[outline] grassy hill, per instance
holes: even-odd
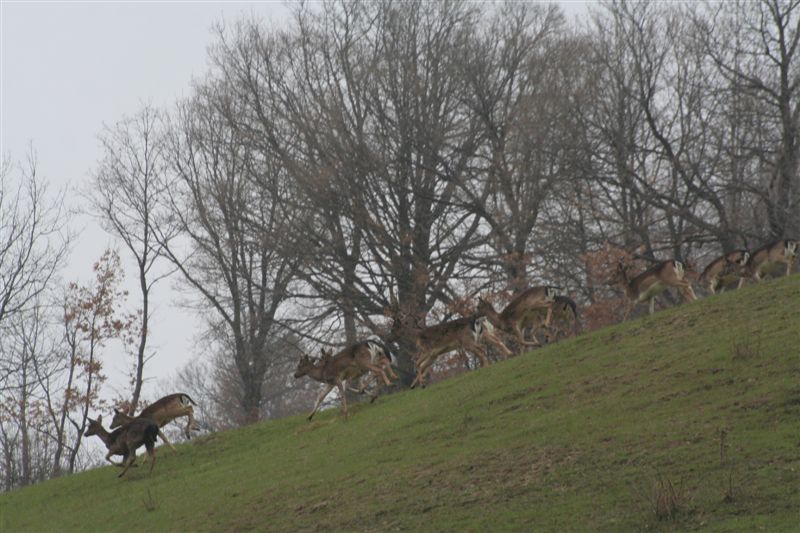
[[[285,531],[308,530],[423,530],[628,531],[632,530],[787,531],[800,529],[800,274],[717,296],[560,343],[426,388],[381,398],[374,405],[356,405],[347,421],[330,410],[311,423],[295,417],[205,437],[179,447],[177,456],[162,448],[152,477],[142,467],[117,480],[115,467],[105,467],[0,496],[0,532],[76,530]]]

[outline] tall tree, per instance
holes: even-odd
[[[395,294],[402,312],[422,320],[435,305],[458,300],[458,282],[472,274],[460,261],[465,251],[477,245],[476,237],[481,218],[469,209],[461,190],[467,182],[475,185],[476,198],[486,198],[485,186],[475,180],[473,162],[481,126],[464,105],[467,89],[459,65],[478,20],[478,8],[459,2],[444,4],[417,2],[400,5],[389,2],[362,3],[325,3],[318,12],[299,11],[293,33],[278,35],[266,34],[254,23],[222,43],[219,63],[240,92],[253,120],[243,124],[252,145],[264,153],[277,153],[294,180],[313,219],[297,231],[330,262],[313,261],[304,271],[318,298],[342,306],[347,331],[357,322],[374,330]],[[410,336],[404,335],[401,365],[409,369],[408,352],[413,344]]]
[[[729,92],[732,97],[741,99],[742,95],[748,95],[763,104],[762,112],[768,126],[762,130],[763,142],[744,156],[757,159],[755,186],[749,189],[760,196],[766,213],[766,236],[757,231],[756,236],[777,238],[800,234],[800,140],[797,135],[800,127],[800,53],[798,46],[800,39],[800,1],[761,0],[756,2],[738,1],[729,6],[713,5],[695,18],[704,50],[722,75],[730,81]]]
[[[269,350],[268,339],[278,331],[276,317],[287,296],[299,259],[293,253],[283,253],[284,248],[291,247],[294,214],[285,171],[274,158],[254,152],[229,118],[239,115],[242,103],[232,98],[232,89],[223,82],[210,77],[204,84],[198,86],[194,97],[180,105],[170,135],[170,160],[172,180],[169,186],[170,207],[182,236],[178,243],[171,243],[159,228],[158,238],[167,257],[180,272],[186,282],[213,311],[208,317],[210,328],[220,332],[218,342],[228,345],[238,374],[240,393],[240,423],[250,423],[259,420],[264,395],[263,382],[273,354]]]
[[[132,389],[128,409],[130,415],[137,410],[142,390],[145,364],[148,358],[147,343],[151,319],[150,298],[153,285],[169,273],[158,272],[155,267],[162,254],[162,245],[155,239],[153,227],[158,224],[163,242],[167,243],[176,235],[169,216],[163,216],[163,208],[166,202],[166,159],[161,112],[149,106],[144,106],[135,116],[123,118],[112,127],[106,127],[100,137],[104,155],[94,174],[90,194],[93,210],[100,218],[104,228],[120,240],[136,261],[142,307],[132,380]]]
[[[31,151],[25,166],[14,165],[9,158],[0,162],[0,336],[4,320],[23,311],[45,292],[68,253],[69,243],[68,223],[69,215],[64,205],[63,192],[51,198],[47,191],[47,183],[38,175],[35,154]],[[0,386],[4,375],[0,373]]]

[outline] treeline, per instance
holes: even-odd
[[[476,294],[508,295],[531,284],[559,284],[584,308],[591,327],[613,320],[618,309],[608,305],[616,293],[604,277],[604,263],[623,254],[645,262],[672,257],[702,266],[718,253],[800,233],[798,159],[800,2],[767,1],[696,4],[610,2],[597,7],[579,25],[569,23],[557,5],[444,2],[333,2],[296,7],[291,20],[278,28],[251,17],[218,27],[206,74],[192,84],[191,96],[166,109],[145,108],[101,133],[105,155],[91,182],[92,209],[138,264],[141,311],[123,326],[132,357],[130,412],[141,402],[147,343],[150,292],[167,274],[181,281],[207,326],[202,333],[207,354],[181,371],[175,382],[203,405],[201,417],[212,430],[298,411],[310,398],[289,376],[300,352],[353,342],[373,332],[398,344],[400,370],[407,384],[413,378],[409,355],[414,343],[392,327],[401,315],[428,324],[471,309]],[[34,481],[65,468],[50,452],[59,441],[72,454],[77,448],[71,435],[81,427],[78,406],[49,410],[76,422],[33,429],[29,405],[67,404],[46,400],[41,378],[19,373],[37,299],[55,267],[30,262],[22,270],[48,274],[20,293],[14,272],[22,237],[5,229],[21,215],[3,200],[0,305],[3,409],[1,423],[5,489]],[[53,398],[74,395],[66,384],[68,342],[52,336],[60,371]],[[41,238],[31,240],[29,249],[52,259],[69,245],[53,248]],[[35,474],[31,453],[47,445],[48,467]],[[4,166],[3,191],[14,191],[14,173]],[[84,407],[99,390],[92,380],[81,396]],[[50,211],[57,226],[62,211]]]

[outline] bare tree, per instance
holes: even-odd
[[[800,5],[799,1],[761,0],[757,2],[736,1],[732,6],[709,6],[709,10],[700,12],[694,19],[704,51],[722,75],[730,82],[728,95],[740,99],[748,96],[761,104],[755,107],[765,120],[766,127],[761,130],[762,142],[752,150],[738,153],[740,164],[755,158],[756,175],[749,190],[759,196],[765,206],[767,234],[756,230],[755,236],[774,238],[795,235],[800,232],[800,178],[797,173],[800,160],[800,143],[797,132],[800,127],[800,76],[798,44],[800,40]],[[743,116],[747,116],[749,109],[739,106]]]
[[[569,60],[567,40],[562,37],[567,30],[562,14],[556,6],[539,7],[522,4],[503,4],[477,37],[463,66],[470,89],[470,111],[481,119],[485,143],[477,153],[486,160],[485,178],[490,194],[488,198],[473,197],[473,205],[490,227],[490,244],[495,250],[509,287],[516,292],[528,286],[528,268],[532,261],[531,239],[545,204],[558,181],[565,179],[567,152],[573,144],[568,138],[570,126],[569,87],[564,85],[560,70]],[[465,183],[464,191],[469,198],[476,192],[471,183]]]
[[[293,280],[298,258],[281,250],[291,245],[294,214],[288,192],[286,171],[272,158],[254,152],[226,117],[236,116],[241,104],[231,98],[230,88],[211,77],[206,83],[197,87],[193,98],[179,106],[170,137],[170,161],[173,180],[169,186],[171,209],[182,236],[181,242],[169,243],[160,228],[157,235],[167,257],[180,272],[186,282],[214,312],[213,328],[225,328],[219,342],[229,343],[241,386],[240,422],[247,423],[258,420],[263,399],[262,386],[272,355],[268,350],[268,338],[275,333],[276,317]]]
[[[166,199],[166,158],[160,111],[145,105],[134,117],[124,117],[112,127],[106,127],[100,137],[104,155],[95,172],[89,195],[94,212],[99,216],[104,228],[120,240],[136,261],[142,305],[132,382],[131,399],[127,402],[129,415],[138,409],[144,377],[144,367],[147,360],[147,341],[151,319],[150,296],[154,284],[169,274],[155,271],[156,263],[162,255],[162,246],[154,237],[153,225],[158,224],[162,240],[167,243],[174,237],[175,231],[171,224],[171,217],[160,214]]]
[[[69,217],[64,205],[63,193],[49,198],[46,182],[37,174],[35,154],[30,152],[26,167],[18,167],[6,158],[0,164],[0,345],[3,341],[3,330],[5,320],[28,309],[47,289],[66,257],[69,245],[69,233],[67,227]],[[16,370],[0,362],[0,389],[7,375]]]
[[[388,2],[362,3],[324,3],[318,11],[298,11],[295,28],[283,35],[265,34],[255,23],[244,27],[220,45],[219,63],[235,85],[253,120],[242,124],[252,145],[264,153],[277,153],[299,188],[301,205],[312,213],[299,232],[315,251],[303,271],[313,292],[307,298],[334,305],[322,307],[336,316],[343,316],[347,338],[352,338],[357,324],[376,331],[395,294],[403,312],[422,318],[435,306],[459,299],[458,282],[474,274],[460,262],[465,251],[475,247],[480,217],[472,212],[462,194],[465,183],[482,186],[474,177],[473,163],[481,126],[464,105],[467,88],[459,64],[465,57],[466,45],[476,25],[479,10],[461,2],[446,5],[415,2],[402,6]],[[400,364],[410,370],[405,352],[414,344],[408,339],[399,339],[406,345]],[[476,199],[487,195],[476,189]]]

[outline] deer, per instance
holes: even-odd
[[[558,295],[550,306],[551,312],[551,320],[550,329],[554,330],[552,335],[547,332],[548,342],[558,338],[559,335],[568,336],[573,335],[577,335],[579,330],[579,323],[576,303],[570,298],[562,295]],[[571,323],[571,332],[569,327]]]
[[[160,428],[177,418],[186,416],[188,420],[184,432],[188,440],[191,438],[190,430],[200,430],[194,419],[192,404],[197,405],[187,393],[174,393],[161,398],[141,411],[136,417],[130,415],[119,409],[114,409],[114,415],[110,427],[112,429],[119,427],[137,418],[144,418],[153,420],[159,427],[158,434],[162,441],[169,446],[173,453],[177,453],[175,448]]]
[[[369,351],[371,363],[384,371],[382,373],[371,371],[360,378],[360,388],[354,391],[360,394],[364,394],[370,381],[372,381],[377,388],[381,385],[379,380],[383,379],[384,384],[386,383],[385,374],[392,380],[399,379],[392,367],[392,357],[391,352],[384,343],[382,339],[376,335],[371,335],[363,341]],[[370,394],[370,403],[374,402],[378,394]],[[332,358],[332,355],[327,356]]]
[[[85,438],[96,434],[102,440],[108,450],[105,459],[113,465],[123,467],[122,472],[117,476],[121,478],[134,463],[136,458],[136,450],[144,444],[148,455],[151,459],[149,473],[152,473],[156,458],[154,446],[160,428],[153,420],[145,418],[136,418],[116,429],[112,432],[108,432],[102,425],[102,414],[95,420],[88,418],[89,425],[84,434]],[[123,455],[121,463],[116,463],[110,458],[114,455]]]
[[[418,329],[415,340],[417,351],[412,357],[415,365],[416,376],[409,388],[415,388],[418,384],[424,386],[425,378],[436,359],[442,354],[456,350],[471,353],[478,357],[481,367],[489,365],[485,350],[479,343],[484,338],[496,345],[507,357],[512,354],[507,348],[495,335],[493,326],[488,317],[477,315],[456,319],[436,325]]]
[[[684,299],[691,302],[697,299],[691,285],[685,278],[686,267],[683,262],[676,260],[668,260],[660,262],[631,279],[628,275],[627,268],[620,261],[616,274],[610,281],[620,283],[624,287],[627,299],[625,313],[623,319],[625,321],[634,307],[640,303],[649,300],[649,312],[651,316],[654,312],[655,297],[670,287],[675,287],[680,291]]]
[[[360,378],[368,372],[383,380],[384,385],[390,386],[392,383],[386,374],[385,369],[394,380],[398,377],[392,370],[390,357],[382,342],[376,337],[372,336],[367,339],[352,345],[335,354],[325,350],[321,351],[322,357],[316,361],[304,354],[300,358],[294,377],[297,379],[306,376],[326,384],[327,388],[321,393],[307,419],[310,421],[327,395],[337,386],[342,402],[344,414],[348,416],[346,395],[347,381]],[[356,392],[363,393],[365,386]]]
[[[739,288],[745,283],[745,277],[749,278],[756,282],[760,281],[762,276],[766,274],[771,274],[779,270],[780,266],[785,264],[785,275],[789,276],[797,260],[798,250],[798,241],[793,239],[783,239],[767,244],[753,251],[745,267],[745,275],[739,279]]]
[[[749,260],[750,254],[747,250],[739,249],[720,256],[707,265],[699,277],[699,282],[707,288],[711,294],[715,294],[717,289],[723,291],[726,287],[731,285],[740,280],[744,271],[744,268]]]
[[[523,332],[526,327],[531,324],[544,313],[546,317],[542,323],[547,328],[552,318],[553,310],[552,306],[560,292],[560,288],[552,286],[538,286],[527,289],[518,295],[499,313],[493,308],[492,304],[480,297],[477,313],[487,317],[494,327],[504,332],[515,336],[520,346],[542,346],[534,332],[532,334],[533,341],[526,341]]]

